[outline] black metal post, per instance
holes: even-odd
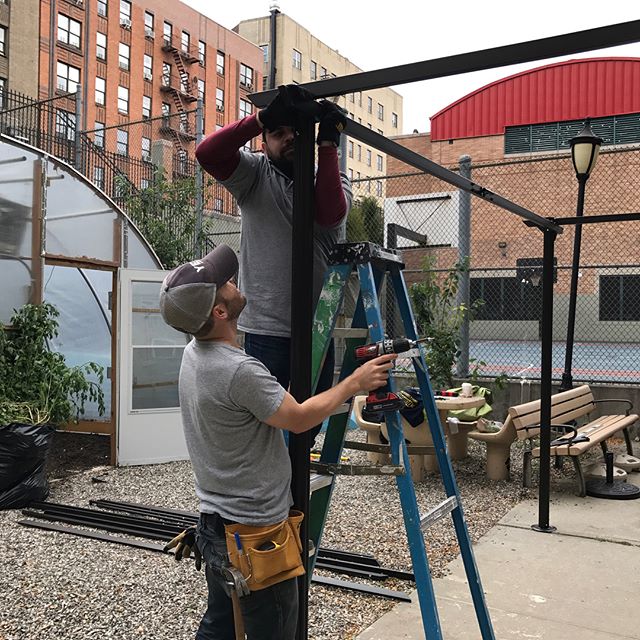
[[[553,313],[554,245],[557,235],[553,230],[545,229],[543,233],[544,240],[542,284],[543,288],[542,315],[541,376],[540,452],[539,491],[539,508],[538,523],[531,526],[534,530],[547,533],[552,533],[557,529],[549,524],[550,463],[551,392],[553,333]]]
[[[565,352],[565,361],[561,384],[559,390],[565,391],[573,388],[572,379],[572,359],[574,342],[576,309],[581,247],[581,236],[582,226],[580,222],[576,222],[574,232],[574,241],[571,278],[570,286],[566,341]],[[578,176],[579,186],[576,216],[580,219],[583,215],[585,190],[588,175]]]
[[[298,113],[296,127],[297,136],[295,146],[292,249],[291,367],[290,391],[299,403],[311,397],[312,337],[313,307],[313,254],[314,188],[314,141],[315,127],[314,120],[305,114]],[[303,545],[303,561],[308,565],[308,550],[309,480],[310,461],[309,456],[309,434],[289,435],[289,451],[292,467],[292,492],[294,505],[305,514],[301,531],[301,538]],[[308,633],[308,576],[302,576],[298,579],[299,609],[296,640],[306,640]]]

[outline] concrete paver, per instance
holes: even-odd
[[[640,500],[614,501],[565,495],[554,497],[550,509],[550,522],[559,530],[554,534],[542,534],[529,529],[537,519],[537,501],[526,501],[516,506],[473,547],[496,637],[501,639],[568,640],[614,640],[640,639]],[[443,636],[446,640],[477,640],[480,636],[462,562],[459,558],[450,564],[451,575],[434,581]],[[391,640],[425,638],[417,597],[414,591],[411,603],[400,604],[358,636],[358,640]]]

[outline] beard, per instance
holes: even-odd
[[[271,159],[271,161],[275,167],[285,174],[288,178],[293,179],[293,160],[285,158],[284,156],[281,156],[277,159]]]
[[[246,297],[238,292],[238,295],[231,300],[225,301],[227,309],[228,317],[230,321],[234,321],[238,319],[242,311],[246,305]]]

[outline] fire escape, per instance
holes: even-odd
[[[195,127],[189,120],[188,112],[197,100],[197,77],[190,78],[185,64],[190,65],[199,60],[190,47],[181,43],[179,47],[174,44],[174,36],[169,37],[165,35],[163,40],[162,51],[170,53],[178,75],[164,71],[162,77],[161,91],[170,95],[177,115],[175,120],[173,115],[165,115],[160,131],[169,135],[176,146],[178,159],[181,164],[186,162],[189,153],[185,147],[185,141],[189,142],[195,140]]]

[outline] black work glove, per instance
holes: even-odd
[[[346,117],[342,109],[334,103],[327,100],[323,100],[319,103],[322,108],[318,133],[317,138],[317,143],[319,144],[324,141],[328,141],[337,146],[339,145],[340,137],[341,132],[345,129],[347,122]]]
[[[202,562],[202,556],[196,544],[196,526],[190,526],[175,537],[164,546],[163,551],[166,552],[175,547],[175,557],[176,561],[180,561],[181,559],[190,557],[192,549],[193,550],[196,569],[200,571]]]
[[[313,99],[312,94],[305,89],[296,85],[292,84],[280,87],[278,93],[269,104],[268,106],[259,111],[259,119],[265,129],[269,131],[273,131],[281,126],[294,126],[295,122],[295,114],[296,110],[304,111]]]

